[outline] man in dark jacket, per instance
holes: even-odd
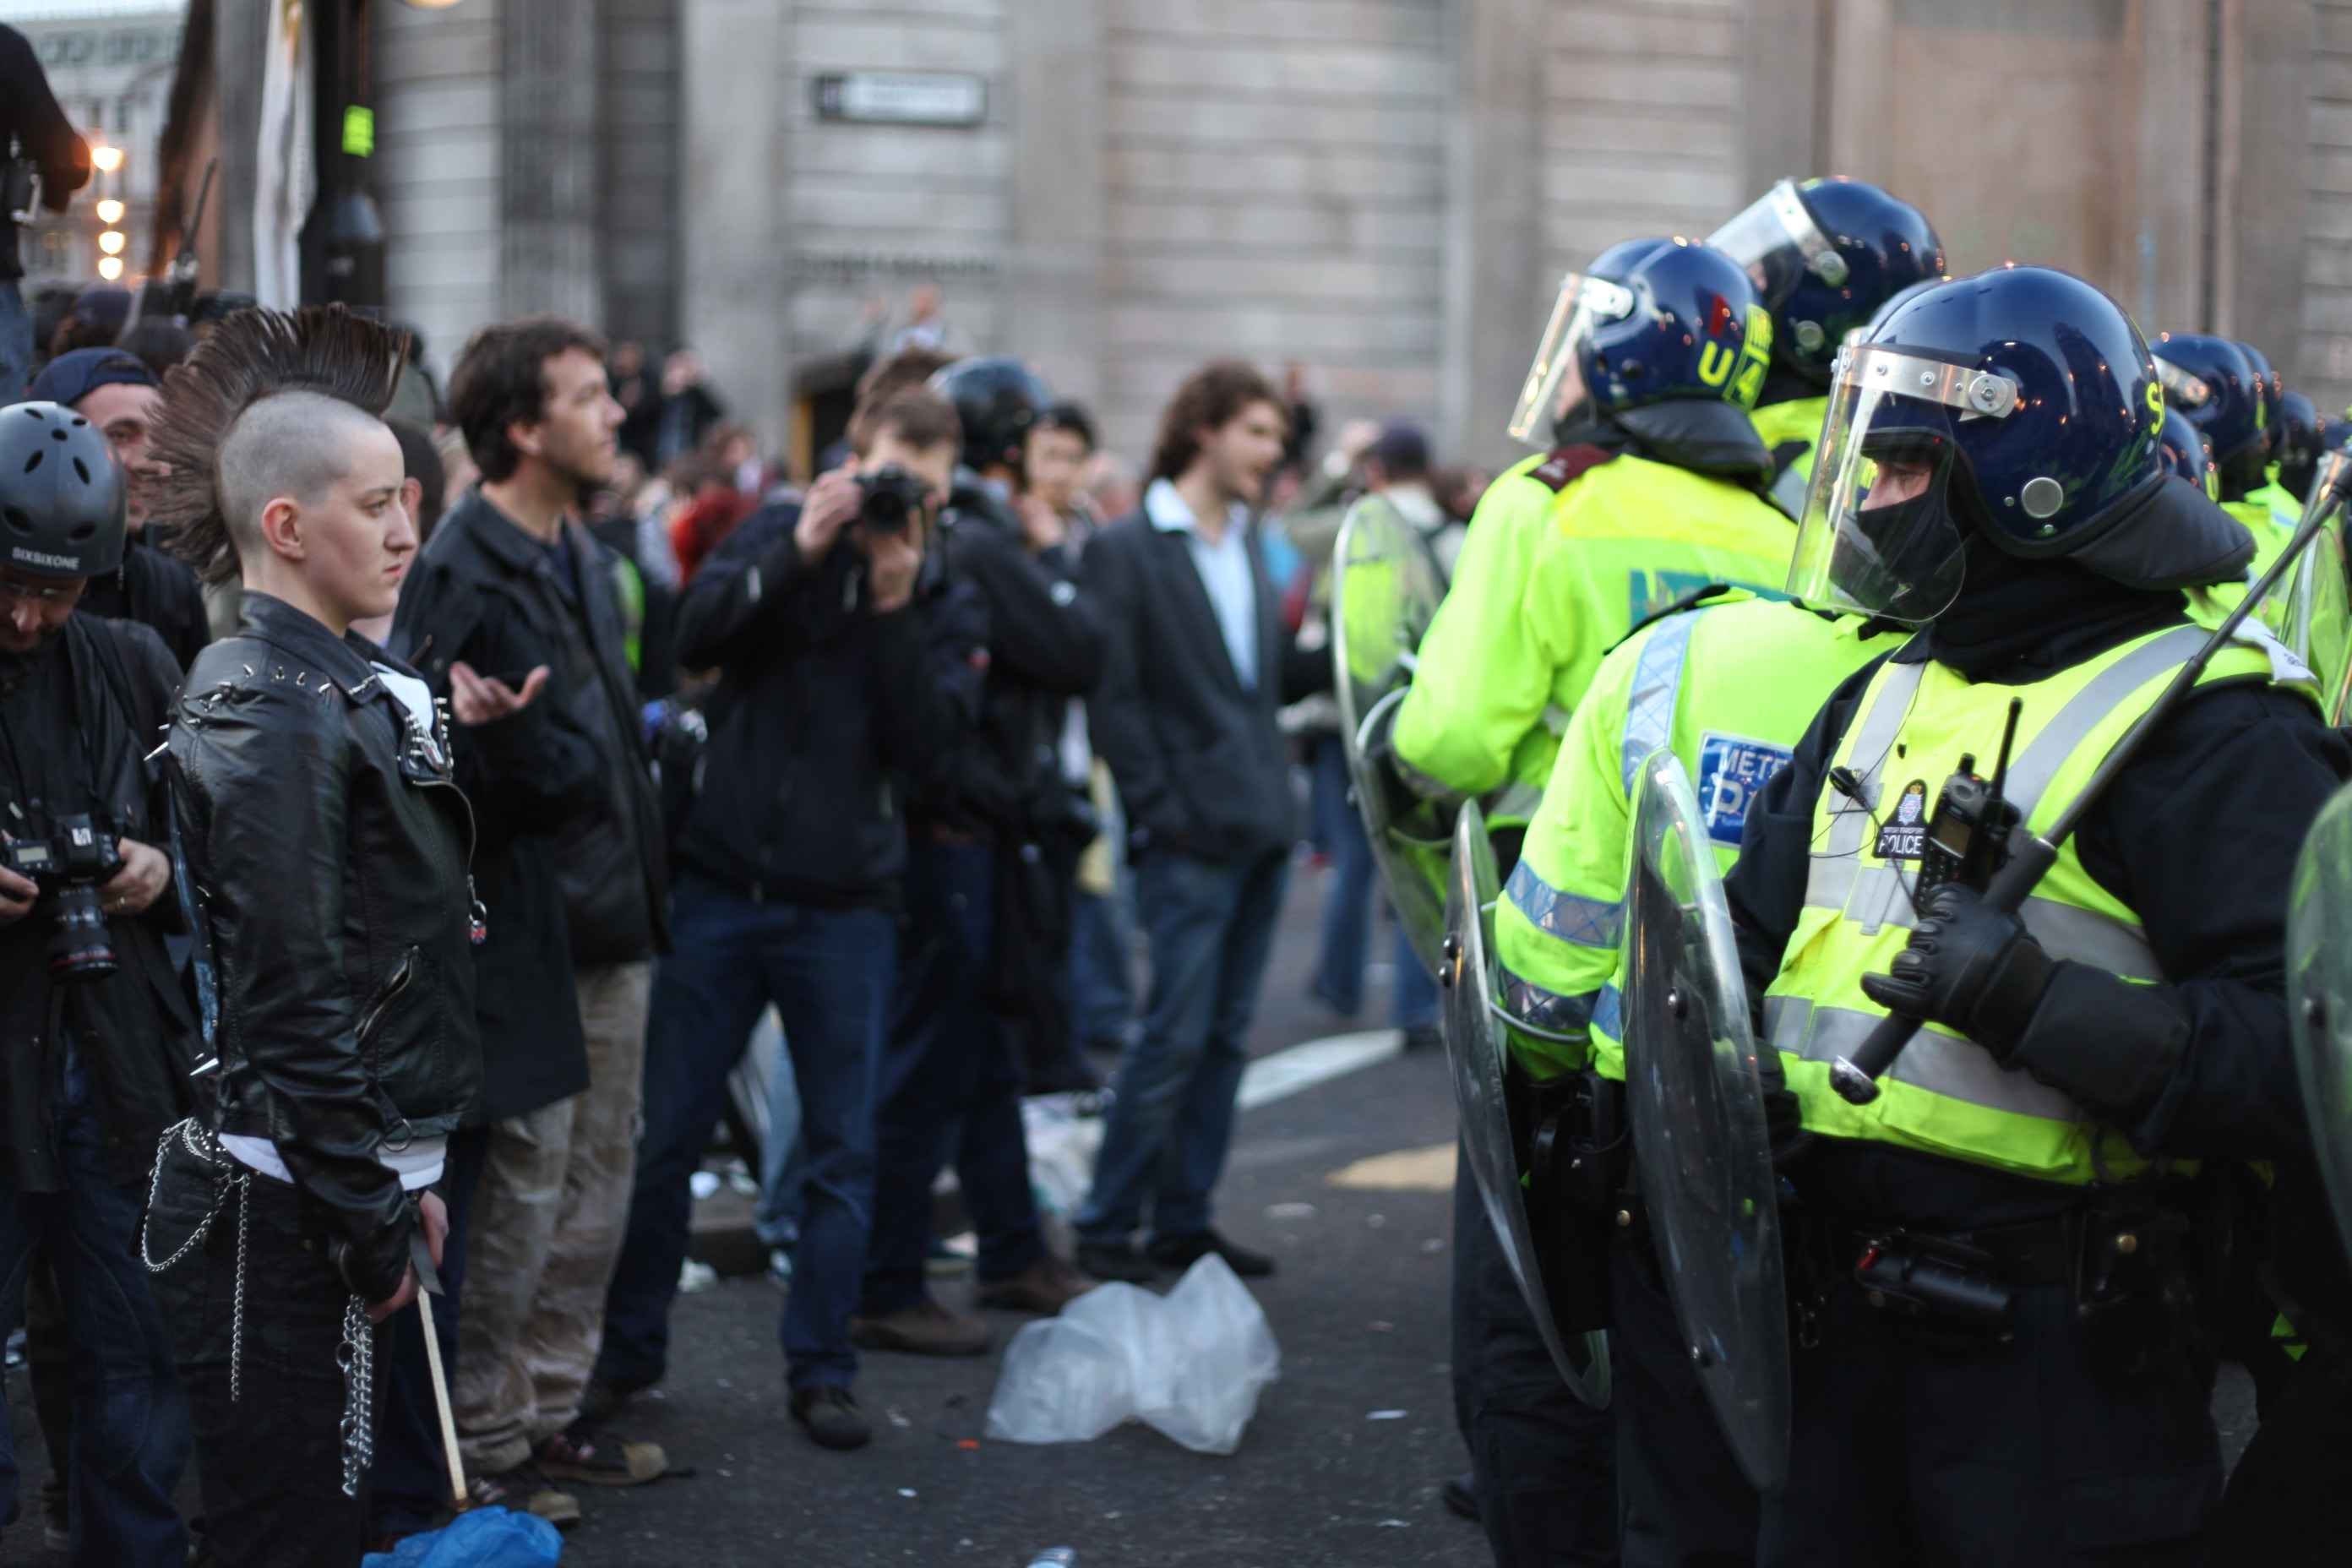
[[[1151,947],[1151,990],[1141,1040],[1122,1062],[1091,1192],[1078,1216],[1079,1265],[1098,1278],[1142,1281],[1214,1250],[1243,1276],[1271,1273],[1273,1260],[1232,1243],[1212,1228],[1212,1194],[1228,1148],[1250,1022],[1280,905],[1294,831],[1286,750],[1276,719],[1280,706],[1328,685],[1328,658],[1298,650],[1284,627],[1250,511],[1281,454],[1286,422],[1279,394],[1246,363],[1218,361],[1187,379],[1166,411],[1143,511],[1107,530],[1086,552],[1087,580],[1112,635],[1088,714],[1095,744],[1112,768],[1128,814],[1139,908]],[[1153,1238],[1147,1255],[1131,1245],[1149,1203]]]
[[[153,628],[184,670],[211,637],[202,591],[190,566],[159,550],[147,535],[148,447],[163,399],[157,377],[140,359],[118,348],[75,350],[50,362],[34,380],[31,397],[68,407],[89,419],[106,437],[126,478],[128,542],[120,569],[91,581],[79,607],[99,616],[136,621]]]
[[[122,479],[97,430],[51,404],[9,406],[0,419],[0,500],[13,523],[0,567],[0,788],[10,844],[0,871],[0,1059],[6,1112],[0,1132],[0,1278],[16,1287],[0,1305],[0,1333],[21,1324],[27,1257],[37,1247],[56,1271],[76,1374],[70,1406],[80,1435],[69,1500],[77,1563],[176,1564],[185,1542],[171,1497],[190,1447],[187,1410],[171,1370],[169,1336],[132,1249],[155,1138],[181,1116],[195,1029],[162,942],[173,913],[165,830],[142,759],[179,682],[178,668],[147,629],[74,613],[88,580],[111,571],[122,550]],[[16,1465],[0,1439],[0,1519],[16,1516]],[[78,886],[68,882],[76,855],[120,862]],[[62,923],[76,901],[90,925]],[[124,1421],[133,1390],[142,1414]]]
[[[352,621],[390,610],[415,550],[398,444],[375,414],[389,403],[399,339],[339,310],[244,313],[225,323],[178,374],[155,440],[170,477],[159,489],[158,520],[179,525],[178,545],[216,579],[235,571],[244,582],[241,629],[201,655],[173,715],[163,765],[173,801],[172,839],[212,1059],[202,1068],[205,1104],[162,1143],[144,1238],[194,1413],[209,1555],[225,1568],[351,1563],[365,1546],[374,1328],[409,1304],[439,1253],[444,1211],[435,1194],[451,1134],[479,1089],[472,1007],[470,810],[449,773],[447,725],[415,671],[348,631]]]
[[[91,167],[89,149],[59,109],[28,39],[14,28],[0,26],[0,174],[8,174],[11,142],[26,165],[38,174],[42,204],[54,212],[64,213],[74,193],[89,182]],[[15,223],[9,215],[16,205],[12,188],[9,199],[0,200],[0,401],[14,402],[32,372],[37,344],[18,285],[23,273]],[[0,186],[14,187],[14,178],[0,178]]]
[[[680,605],[680,657],[686,668],[722,671],[706,712],[710,738],[678,842],[677,943],[656,977],[641,1152],[626,1247],[612,1286],[600,1377],[617,1396],[653,1384],[666,1373],[669,1311],[688,1237],[690,1176],[719,1113],[727,1074],[765,1006],[779,1012],[802,1103],[806,1197],[782,1330],[794,1416],[823,1447],[854,1449],[871,1436],[850,1392],[858,1364],[848,1333],[866,1260],[875,1186],[875,1081],[898,948],[898,917],[908,861],[902,804],[909,779],[928,782],[967,723],[950,683],[940,679],[917,581],[930,525],[948,490],[958,436],[953,409],[934,394],[904,392],[872,416],[873,441],[863,458],[818,479],[803,503],[767,506],[740,525],[699,570]],[[896,467],[920,496],[889,520],[859,482]]]
[[[652,955],[667,946],[666,868],[659,818],[607,555],[579,520],[586,492],[610,477],[621,411],[607,391],[601,341],[572,323],[540,318],[483,329],[469,342],[450,379],[450,405],[483,479],[436,529],[418,586],[401,603],[395,637],[431,679],[460,694],[488,679],[519,692],[535,679],[546,683],[530,734],[496,738],[481,748],[485,784],[511,847],[518,807],[538,841],[509,863],[524,909],[560,894],[571,990],[519,973],[553,955],[552,921],[532,914],[514,955],[516,993],[485,999],[515,1037],[502,1041],[501,1099],[475,1203],[454,1401],[469,1462],[529,1498],[544,1490],[541,1479],[627,1486],[656,1479],[667,1465],[657,1447],[591,1432],[579,1416],[602,1339],[604,1294],[621,1246],[633,1180]]]

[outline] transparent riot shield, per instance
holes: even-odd
[[[1662,749],[1642,764],[1634,823],[1635,860],[1625,927],[1624,1037],[1628,1110],[1641,1189],[1688,1353],[1739,1463],[1759,1489],[1775,1491],[1786,1480],[1791,1405],[1789,1331],[1777,1189],[1748,1002],[1721,882],[1702,814],[1683,763]]]
[[[2331,799],[2313,826],[2296,866],[2287,921],[2287,956],[2291,1022],[2306,1117],[2347,1250],[2352,1252],[2352,788]]]
[[[1384,500],[1370,495],[1352,506],[1339,534],[1334,554],[1332,626],[1336,695],[1353,796],[1387,891],[1413,951],[1433,973],[1444,932],[1447,843],[1444,837],[1418,836],[1401,824],[1396,783],[1379,760],[1412,675],[1414,655],[1444,593],[1435,563],[1417,531]]]
[[[1611,1383],[1605,1331],[1561,1328],[1553,1302],[1582,1294],[1559,1272],[1583,1263],[1581,1251],[1546,1246],[1546,1238],[1560,1232],[1568,1218],[1530,1205],[1530,1184],[1524,1179],[1537,1132],[1534,1104],[1509,1073],[1493,944],[1493,909],[1501,890],[1496,864],[1479,807],[1465,805],[1456,825],[1440,975],[1445,993],[1444,1031],[1453,1072],[1466,1162],[1507,1263],[1556,1366],[1576,1396],[1598,1409],[1609,1404]]]

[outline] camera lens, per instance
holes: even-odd
[[[53,978],[71,980],[98,979],[115,973],[118,965],[96,883],[70,880],[58,889],[55,927],[48,951],[48,970]]]

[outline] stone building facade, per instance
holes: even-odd
[[[859,338],[865,305],[936,281],[956,342],[1023,354],[1100,411],[1112,441],[1139,454],[1175,380],[1212,353],[1301,364],[1332,416],[1409,414],[1432,422],[1447,454],[1506,458],[1501,426],[1558,275],[1617,239],[1644,233],[1703,233],[1779,175],[1837,172],[1880,180],[1931,212],[1962,269],[2031,258],[2083,270],[2154,327],[2204,326],[2252,339],[2327,406],[2352,396],[2352,5],[2291,0],[465,0],[436,13],[377,5],[378,188],[388,234],[391,309],[421,326],[442,363],[479,321],[534,308],[567,310],[656,347],[686,341],[772,447],[789,446],[796,381]]]

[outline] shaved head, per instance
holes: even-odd
[[[221,507],[238,556],[248,559],[263,548],[260,518],[271,501],[282,498],[313,507],[372,450],[386,445],[397,450],[397,439],[378,417],[338,398],[307,391],[289,391],[260,399],[238,416],[220,446],[217,460]]]

